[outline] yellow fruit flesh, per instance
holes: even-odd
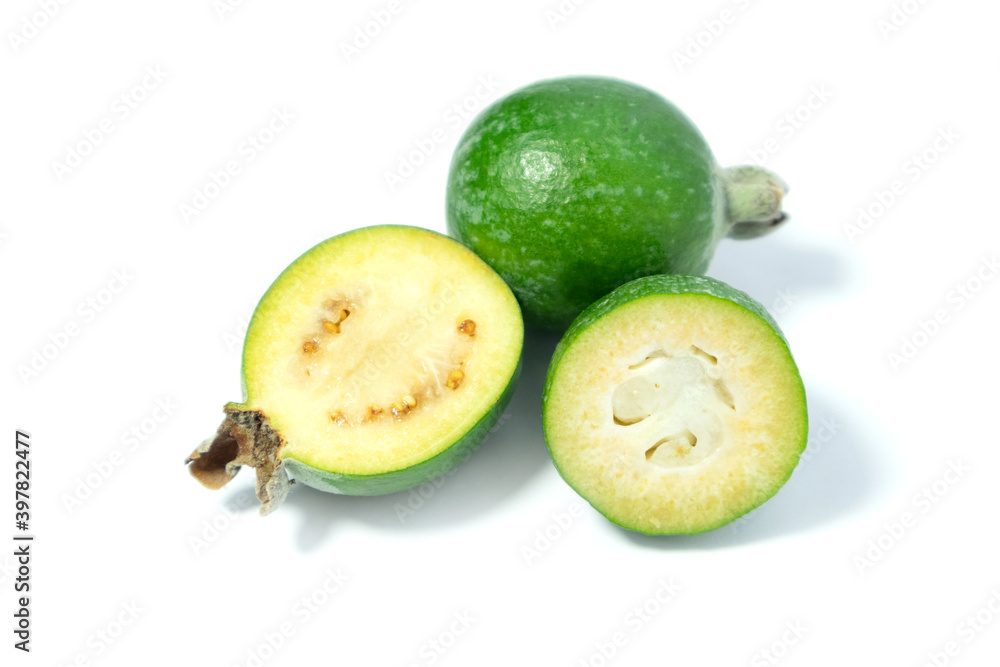
[[[549,393],[545,423],[553,459],[566,480],[613,522],[645,533],[697,532],[724,524],[762,503],[787,479],[801,451],[805,431],[804,394],[798,373],[784,342],[764,320],[731,302],[698,293],[644,297],[614,310],[583,331],[561,359]]]
[[[405,468],[439,454],[475,425],[500,397],[507,385],[496,377],[511,377],[519,359],[522,327],[518,305],[500,278],[468,250],[448,238],[411,228],[373,227],[338,237],[305,255],[277,279],[254,315],[243,354],[248,408],[260,409],[285,440],[280,458],[293,458],[318,469],[353,475],[373,475]]]

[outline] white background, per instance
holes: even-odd
[[[893,2],[760,0],[700,3],[592,0],[584,3],[532,2],[404,1],[387,26],[349,58],[343,49],[388,2],[247,1],[226,12],[210,0],[150,4],[120,1],[66,2],[47,20],[33,0],[7,0],[0,18],[0,275],[4,363],[2,427],[11,452],[15,427],[32,435],[33,653],[13,650],[13,547],[1,549],[3,664],[169,664],[264,665],[766,665],[925,664],[935,652],[938,664],[993,665],[1000,654],[1000,546],[998,533],[997,337],[1000,282],[987,262],[1000,248],[996,210],[998,8],[994,2],[909,2],[890,32]],[[699,125],[723,165],[743,163],[769,146],[766,164],[790,182],[788,226],[762,241],[722,243],[710,272],[775,308],[807,382],[812,430],[810,453],[778,496],[744,520],[700,537],[647,538],[617,529],[591,510],[557,477],[540,432],[540,389],[553,341],[529,337],[523,379],[503,425],[475,456],[401,520],[410,495],[346,499],[299,487],[276,514],[261,520],[252,506],[248,471],[221,492],[209,492],[191,480],[181,461],[220,422],[223,402],[240,398],[238,348],[247,317],[270,281],[295,257],[322,238],[374,223],[405,223],[444,231],[444,189],[449,157],[465,126],[452,107],[476,109],[533,80],[571,74],[607,74],[644,84],[671,99]],[[240,173],[194,217],[181,213],[231,159]],[[391,189],[385,177],[439,129],[440,142],[414,173]],[[277,108],[295,116],[251,161],[240,145],[267,126]],[[112,130],[68,173],[57,167],[105,118]],[[3,541],[14,534],[12,492],[3,492]],[[321,587],[337,569],[348,580],[331,595]],[[680,588],[667,603],[655,600],[663,580]],[[159,400],[174,405],[162,423],[151,421]],[[265,641],[284,626],[291,634],[273,651]],[[617,632],[623,643],[609,660],[600,654]],[[855,227],[861,207],[874,213],[867,228]],[[125,289],[103,292],[123,270]],[[323,601],[304,614],[301,598]]]

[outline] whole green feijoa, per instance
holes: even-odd
[[[611,522],[644,534],[685,534],[709,531],[737,519],[772,497],[790,476],[807,444],[808,420],[805,388],[784,336],[765,308],[742,292],[708,277],[661,275],[642,278],[624,285],[590,306],[572,323],[553,355],[543,395],[543,429],[552,460],[564,480]]]
[[[492,105],[473,121],[458,145],[450,169],[447,196],[448,231],[492,266],[508,283],[519,300],[529,326],[561,331],[590,303],[625,282],[648,274],[703,274],[721,238],[752,238],[768,232],[785,219],[780,206],[787,187],[776,175],[758,167],[719,168],[699,130],[676,107],[652,91],[627,82],[607,78],[583,77],[543,81],[523,88]]]

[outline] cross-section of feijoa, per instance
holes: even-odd
[[[376,226],[357,230],[326,240],[300,257],[284,271],[263,296],[250,322],[243,352],[244,402],[225,406],[226,417],[215,436],[206,441],[188,459],[192,472],[204,485],[217,489],[229,481],[243,464],[255,467],[263,514],[277,506],[287,493],[288,477],[324,491],[356,495],[383,495],[423,483],[455,466],[482,440],[509,401],[519,369],[523,337],[521,313],[512,292],[492,269],[457,241],[427,230],[398,226]]]
[[[586,309],[574,322],[558,346],[549,369],[544,396],[544,430],[550,453],[562,477],[599,512],[620,526],[646,534],[700,533],[729,523],[772,497],[791,475],[807,442],[807,412],[804,386],[783,334],[763,307],[745,294],[709,277],[653,276],[627,283]]]

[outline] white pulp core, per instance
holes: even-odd
[[[303,318],[304,330],[287,345],[290,356],[287,377],[294,381],[296,409],[320,418],[324,426],[352,427],[377,423],[389,424],[409,419],[444,400],[449,400],[467,385],[466,379],[476,348],[476,323],[449,290],[426,294],[426,285],[395,280],[391,275],[369,285],[319,295],[308,318]]]
[[[675,469],[691,466],[706,459],[726,444],[729,420],[735,413],[734,399],[724,380],[716,357],[693,345],[687,351],[673,354],[658,349],[649,354],[644,361],[629,367],[628,378],[614,389],[612,400],[614,423],[634,431],[634,441],[643,448],[646,461],[659,467]]]

